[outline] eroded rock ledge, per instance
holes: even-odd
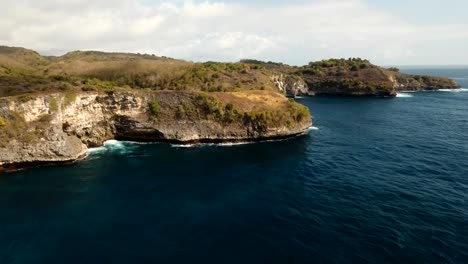
[[[166,91],[136,91],[132,90],[103,93],[92,92],[72,94],[60,93],[36,96],[32,98],[18,97],[0,99],[0,116],[5,123],[0,128],[1,143],[0,148],[0,166],[4,169],[12,169],[40,164],[73,162],[86,156],[88,147],[101,146],[104,141],[111,139],[180,143],[211,142],[217,143],[222,142],[254,141],[289,137],[304,133],[311,124],[311,119],[307,108],[288,99],[278,93],[263,91],[255,91],[231,93],[213,93]]]

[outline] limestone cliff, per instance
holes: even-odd
[[[280,94],[266,91],[219,93],[123,90],[104,93],[92,92],[82,92],[71,96],[61,93],[34,96],[33,98],[1,98],[0,103],[0,116],[4,123],[0,128],[0,166],[7,168],[45,163],[66,162],[77,160],[85,156],[88,147],[101,146],[105,140],[113,139],[183,143],[205,142],[250,141],[286,137],[301,134],[311,125],[310,115],[306,107],[288,100]]]
[[[280,74],[278,75],[273,75],[272,80],[275,84],[277,86],[278,90],[284,93],[289,97],[304,96],[312,96],[316,94],[311,90],[310,90],[308,86],[302,78],[296,75],[286,74]]]
[[[307,65],[299,67],[286,65],[281,63],[265,62],[254,60],[243,60],[242,62],[268,69],[275,73],[272,79],[278,88],[289,96],[302,95],[356,96],[382,96],[389,97],[396,96],[398,91],[402,91],[411,90],[415,91],[445,89],[457,89],[461,86],[449,78],[440,77],[411,75],[402,73],[396,68],[390,68],[388,69],[374,65],[367,60],[356,58],[350,58],[348,59],[332,59],[315,62],[311,62]]]

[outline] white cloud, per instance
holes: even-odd
[[[16,0],[5,0],[0,11],[0,43],[5,45],[22,46],[48,54],[80,49],[95,49],[111,51],[145,52],[192,60],[214,60],[233,61],[243,58],[253,58],[282,61],[295,64],[304,64],[311,60],[333,57],[365,57],[382,64],[460,63],[468,60],[467,56],[460,43],[468,44],[467,25],[461,23],[454,25],[414,25],[383,11],[370,8],[363,0],[339,0],[325,1],[319,0],[303,3],[275,5],[268,6],[204,1],[166,2],[150,4],[135,0],[94,1],[90,0]],[[459,55],[447,56],[452,61],[441,61],[439,45],[452,48],[449,53]],[[450,46],[450,42],[459,44]]]

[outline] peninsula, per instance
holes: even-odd
[[[361,59],[335,59],[312,63],[302,67],[291,66],[279,63],[245,60],[235,63],[224,63],[214,62],[196,63],[146,54],[110,53],[91,51],[74,51],[59,57],[47,57],[29,49],[0,46],[0,170],[10,170],[42,164],[72,162],[85,157],[88,148],[100,146],[108,139],[179,143],[213,143],[280,139],[303,134],[312,125],[311,116],[308,108],[287,97],[302,95],[395,96],[399,90],[458,89],[458,84],[447,78],[401,74],[397,69],[384,69]]]

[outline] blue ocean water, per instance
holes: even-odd
[[[40,168],[0,175],[0,263],[312,263],[362,263],[468,263],[468,91],[405,93],[396,98],[344,98],[322,97],[297,99],[311,108],[316,126],[307,135],[283,141],[241,145],[180,147],[161,144],[135,144],[115,141],[93,151],[87,159],[72,165]],[[468,89],[468,70],[432,69],[432,74],[454,77]],[[412,73],[425,73],[428,69],[403,69]]]

